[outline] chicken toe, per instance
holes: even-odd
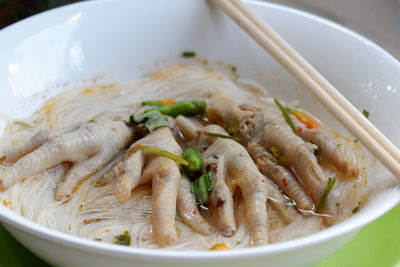
[[[182,177],[179,187],[178,195],[177,200],[177,209],[184,223],[190,226],[195,232],[205,235],[209,235],[215,231],[210,224],[202,217],[196,203],[190,188],[190,180],[186,177]]]
[[[47,131],[42,132],[28,140],[27,144],[19,146],[15,151],[8,153],[15,162],[11,167],[0,168],[0,188],[4,189],[23,179],[24,177],[36,174],[64,162],[71,162],[75,164],[70,171],[64,177],[60,186],[57,190],[57,199],[61,199],[72,194],[76,187],[86,178],[102,166],[108,163],[116,154],[127,146],[131,141],[133,137],[133,131],[122,122],[108,121],[101,121],[97,122],[89,122],[74,125],[63,130]],[[16,159],[17,155],[22,157]],[[25,153],[29,153],[23,156],[21,156]]]
[[[170,159],[162,157],[157,157],[150,162],[145,171],[143,176],[152,176],[152,186],[153,190],[152,199],[152,222],[154,227],[153,230],[155,235],[158,239],[161,246],[175,245],[178,241],[178,237],[176,232],[175,221],[176,207],[178,188],[180,181],[180,174],[179,169],[176,163]]]

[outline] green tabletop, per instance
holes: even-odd
[[[361,230],[359,234],[340,250],[314,267],[377,267],[400,267],[400,231],[399,227],[400,221],[400,204],[398,206],[381,218]],[[0,225],[0,267],[41,266],[49,266],[35,256],[21,245]]]

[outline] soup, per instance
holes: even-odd
[[[207,67],[187,64],[174,64],[158,70],[130,83],[102,85],[68,90],[49,100],[28,119],[9,121],[1,141],[0,200],[8,208],[44,226],[74,235],[98,241],[138,247],[190,250],[197,249],[230,249],[269,244],[300,237],[320,231],[353,215],[360,210],[372,188],[369,184],[365,167],[368,163],[358,141],[343,136],[298,105],[291,105],[270,96],[262,86],[240,80],[233,72],[222,72]]]

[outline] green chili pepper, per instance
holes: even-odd
[[[204,114],[206,110],[206,102],[201,100],[194,100],[192,101],[181,101],[175,104],[167,106],[162,106],[144,111],[146,113],[152,111],[158,111],[164,115],[168,115],[173,117],[177,117],[178,115],[189,116],[187,117]]]
[[[188,173],[195,173],[201,170],[202,166],[202,158],[200,154],[196,150],[192,148],[188,148],[185,152],[183,156],[183,157],[189,164],[189,165],[185,167]]]

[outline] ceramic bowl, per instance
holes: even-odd
[[[298,99],[312,111],[339,127],[333,118],[284,70],[234,23],[204,0],[153,0],[141,1],[119,0],[88,1],[59,8],[24,20],[0,31],[0,113],[17,118],[27,117],[47,99],[73,85],[92,82],[94,76],[98,82],[131,80],[148,70],[149,66],[162,60],[176,58],[184,50],[195,50],[199,56],[211,61],[220,61],[237,66],[240,76],[257,80],[268,88],[272,94],[287,100]],[[312,235],[285,242],[259,247],[226,251],[174,251],[163,249],[143,249],[106,244],[84,239],[52,230],[39,225],[22,217],[0,205],[0,221],[21,243],[48,262],[58,266],[175,266],[207,267],[216,266],[308,266],[321,260],[345,244],[360,228],[384,214],[400,201],[400,193],[393,187],[389,187],[372,198],[358,214],[339,224]],[[334,23],[313,15],[279,5],[258,1],[245,1],[249,6],[273,27],[347,97],[357,108],[370,110],[372,122],[382,130],[396,145],[400,145],[400,74],[400,63],[379,47],[363,37]],[[383,179],[391,175],[378,164],[373,175]]]

